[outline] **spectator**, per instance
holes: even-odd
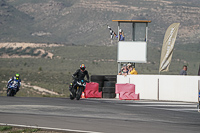
[[[133,64],[129,63],[127,65],[128,70],[133,66],[131,65]]]
[[[134,69],[133,68],[131,65],[128,70],[129,70],[128,73],[130,76],[130,72]]]
[[[126,64],[123,64],[123,66],[119,72],[118,75],[125,75],[125,77],[128,73],[128,70]]]
[[[136,69],[131,66],[129,70],[129,74],[134,75],[132,74],[136,75],[139,73],[135,70]]]
[[[199,67],[198,76],[200,76],[200,64]]]
[[[119,41],[124,41],[125,40],[125,36],[124,35],[123,30],[120,29],[119,32]],[[115,34],[116,38],[118,38],[118,35]]]
[[[184,65],[182,70],[180,71],[180,75],[187,75],[187,67],[188,66]]]

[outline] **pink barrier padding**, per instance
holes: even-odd
[[[88,98],[102,98],[102,92],[100,92],[98,91],[99,87],[99,84],[94,82],[89,82],[91,83],[86,83],[86,87],[84,91],[85,93],[85,97]]]
[[[125,84],[116,84],[115,87],[115,93],[126,92],[134,92],[135,94],[135,86],[136,85],[127,83]]]
[[[88,98],[102,98],[102,92],[100,92],[97,90],[89,90],[85,91],[85,97]]]
[[[135,86],[136,85],[127,83],[125,84],[116,84],[115,87],[115,93],[119,93],[119,99],[122,100],[139,100],[139,94],[135,94]]]
[[[139,94],[136,94],[132,92],[120,92],[119,95],[119,99],[122,100],[139,100]]]

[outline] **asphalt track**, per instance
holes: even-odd
[[[67,98],[41,98],[19,97],[0,97],[0,125],[9,124],[16,126],[32,126],[47,129],[54,129],[68,132],[73,133],[73,132],[102,133],[170,133],[200,133],[200,114],[197,108],[197,103],[168,102],[149,101],[145,100],[135,101],[122,101],[114,99],[89,99],[71,100]]]

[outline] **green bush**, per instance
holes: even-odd
[[[0,125],[0,131],[7,131],[12,129],[12,127],[10,126],[3,126],[1,127]]]
[[[42,71],[42,67],[39,67],[38,71]]]
[[[44,54],[43,53],[41,57],[44,58],[49,54],[46,52]]]
[[[41,53],[41,51],[37,51],[39,52],[33,54],[32,56],[39,56]]]

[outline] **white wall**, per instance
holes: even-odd
[[[117,75],[117,83],[130,83],[130,76],[128,74],[127,76]]]
[[[159,81],[159,100],[163,100],[178,101],[199,102],[198,101],[198,80],[200,80],[200,77],[196,76],[168,76],[164,75],[166,76],[160,76]]]
[[[117,83],[131,83],[135,84],[136,93],[140,93],[140,99],[160,100],[175,101],[195,102],[199,102],[198,93],[199,92],[198,81],[200,80],[200,76],[189,76],[169,75],[130,75],[126,76],[118,75],[117,78]]]
[[[158,77],[151,75],[130,75],[130,83],[135,84],[136,95],[138,93],[140,93],[140,99],[148,99],[157,100],[158,96],[158,87],[157,89],[158,83]]]
[[[119,41],[118,44],[118,61],[116,62],[129,62],[142,63],[146,63],[147,61],[147,44],[144,40],[144,42],[128,41]]]

